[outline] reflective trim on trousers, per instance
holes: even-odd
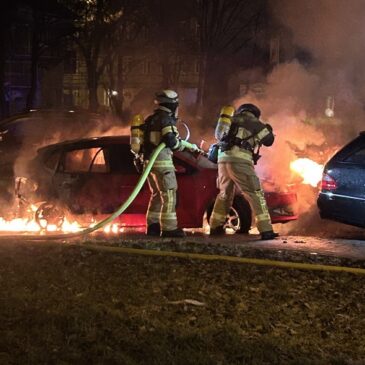
[[[263,191],[261,190],[256,190],[255,193],[259,200],[261,207],[263,213],[268,215],[269,217],[269,214],[266,201],[264,195]]]
[[[161,221],[170,220],[176,220],[177,218],[177,217],[176,213],[168,213],[162,212],[161,215]]]
[[[225,214],[221,214],[215,211],[213,211],[213,212],[210,219],[210,225],[212,229],[216,228],[225,224],[227,215]]]
[[[156,221],[158,222],[160,218],[160,211],[157,212],[153,211],[148,211],[147,215],[147,219],[152,219],[150,220]]]
[[[264,214],[260,214],[256,216],[256,217],[257,222],[266,221],[264,220],[269,221],[270,219],[270,215],[266,213],[262,213]]]
[[[175,204],[174,197],[174,191],[172,190],[168,190],[167,193],[168,202],[166,210],[166,213],[170,213],[174,211]],[[176,214],[175,215],[176,217]]]

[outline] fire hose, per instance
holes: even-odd
[[[145,168],[136,185],[134,189],[126,201],[112,214],[106,218],[100,221],[93,226],[82,230],[77,232],[57,234],[37,235],[32,234],[0,235],[0,240],[7,240],[17,238],[25,238],[28,240],[55,240],[72,238],[86,235],[98,230],[109,223],[115,219],[125,211],[134,200],[139,193],[143,186],[150,172],[157,157],[162,150],[162,149],[166,147],[165,143],[161,143],[153,152],[148,163]]]

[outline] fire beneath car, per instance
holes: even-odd
[[[61,227],[54,224],[49,224],[43,229],[34,219],[30,220],[22,218],[17,218],[10,220],[6,220],[0,217],[0,232],[4,232],[35,233],[44,234],[54,232],[71,233],[75,233],[81,231],[86,228],[93,227],[96,223],[89,225],[89,227],[82,226],[81,224],[75,221],[70,223],[66,218]],[[106,234],[116,234],[121,233],[125,231],[125,227],[120,227],[119,224],[108,224],[103,228],[102,232]]]
[[[290,163],[290,169],[297,174],[302,178],[302,183],[310,185],[313,187],[317,187],[322,178],[323,170],[324,166],[308,158],[298,158]]]
[[[32,217],[26,218],[22,218],[6,219],[0,216],[0,232],[5,232],[30,233],[35,234],[33,233],[45,234],[54,232],[61,233],[75,233],[80,232],[85,229],[94,227],[98,222],[88,222],[81,223],[75,220],[72,221],[56,212],[56,214],[35,218],[35,214],[39,208],[35,205],[32,205],[28,208],[34,213]],[[117,223],[113,223],[105,225],[101,231],[105,234],[118,234],[125,231],[125,227]]]
[[[29,233],[34,234],[45,235],[55,233],[76,233],[88,228],[94,227],[101,218],[78,216],[77,220],[65,213],[56,206],[45,202],[37,204],[29,204],[19,217],[8,219],[0,216],[0,233],[18,233],[25,234]],[[322,166],[308,159],[301,158],[292,162],[290,166],[291,170],[302,177],[302,183],[314,186],[320,181],[322,174]],[[135,231],[140,231],[142,222],[136,221],[131,216],[127,222],[116,221],[101,228],[98,232],[102,234],[111,235],[117,235],[124,232]],[[275,206],[283,203],[272,201],[276,199],[270,192],[267,197],[271,203]],[[282,196],[279,200],[284,198]]]

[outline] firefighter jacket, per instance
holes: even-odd
[[[160,153],[156,159],[155,166],[162,165],[159,167],[169,167],[173,168],[172,155],[174,151],[184,149],[176,127],[177,120],[167,108],[161,106],[152,113],[145,121],[145,130],[144,155],[146,160],[149,159],[152,152],[160,143],[164,142],[167,146]]]
[[[243,112],[232,117],[230,124],[226,123],[227,127],[225,128],[218,124],[215,133],[215,138],[219,141],[220,147],[218,158],[218,162],[244,162],[253,163],[253,152],[262,145],[271,146],[274,141],[274,135],[272,131],[272,127],[268,124],[263,123],[250,112]]]

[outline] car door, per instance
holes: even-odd
[[[108,183],[109,167],[107,164],[105,156],[105,149],[103,146],[81,147],[79,146],[74,148],[69,148],[64,151],[56,173],[53,179],[53,184],[57,192],[58,198],[61,202],[65,204],[75,213],[82,213],[86,212],[95,213],[107,212],[113,209]]]
[[[339,212],[345,219],[350,219],[352,222],[360,224],[365,224],[365,139],[363,144],[356,146],[347,156],[343,158],[334,165],[332,173],[337,183],[337,188],[333,195],[336,200]]]
[[[112,197],[115,208],[119,206],[128,199],[136,186],[141,176],[137,171],[134,165],[133,160],[134,157],[130,150],[130,145],[126,143],[117,143],[111,144],[107,147],[107,158],[110,169],[110,176],[113,192]],[[132,203],[125,212],[127,214],[141,214],[145,215],[147,210],[150,194],[147,182],[146,182]]]

